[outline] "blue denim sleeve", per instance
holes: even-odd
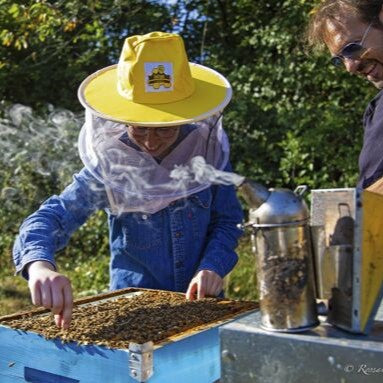
[[[84,169],[79,173],[73,176],[73,181],[59,196],[55,195],[45,201],[38,210],[25,219],[21,226],[13,247],[13,258],[16,269],[16,273],[22,273],[22,277],[29,278],[24,269],[25,265],[33,261],[41,260],[50,262],[56,267],[54,259],[55,252],[65,247],[69,240],[72,233],[84,223],[93,212],[106,207],[107,201],[105,190],[102,184],[97,181],[87,170]]]
[[[213,191],[213,199],[211,209],[211,219],[209,225],[207,243],[205,248],[204,255],[197,270],[210,270],[215,272],[223,278],[227,274],[233,269],[238,260],[235,250],[238,244],[238,240],[243,232],[238,226],[243,220],[243,211],[236,194],[234,186],[217,185],[212,187]],[[231,171],[231,167],[229,163],[224,171]]]

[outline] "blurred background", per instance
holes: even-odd
[[[155,31],[177,32],[183,36],[190,60],[214,68],[226,76],[232,84],[234,96],[224,115],[224,126],[231,140],[231,159],[235,171],[269,187],[283,187],[293,189],[302,183],[314,188],[354,187],[357,179],[357,161],[362,139],[362,116],[365,106],[377,91],[363,81],[328,65],[328,56],[309,55],[306,51],[304,37],[307,20],[317,1],[295,0],[234,0],[182,0],[178,1],[120,0],[18,1],[0,0],[0,315],[29,308],[30,303],[26,280],[15,276],[10,254],[14,238],[23,219],[35,210],[49,196],[62,190],[71,180],[71,175],[82,168],[77,151],[77,137],[84,118],[82,107],[77,99],[77,88],[86,76],[103,67],[116,63],[125,37]],[[57,255],[59,267],[72,281],[76,297],[95,294],[108,288],[108,250],[106,217],[103,211],[92,217],[73,237],[68,247]],[[255,279],[249,234],[243,236],[238,251],[241,260],[226,280],[226,296],[237,299],[256,299]]]

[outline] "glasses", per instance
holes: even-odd
[[[150,130],[152,132],[160,138],[170,138],[174,136],[177,132],[179,128],[177,127],[159,127],[153,128],[134,126],[128,126],[128,127],[131,131],[132,134],[137,137],[144,137],[148,135]]]
[[[341,67],[344,63],[344,59],[359,59],[364,49],[363,45],[372,25],[372,23],[370,23],[367,27],[360,42],[355,42],[346,44],[342,49],[338,55],[333,56],[330,60],[331,64],[337,67]]]

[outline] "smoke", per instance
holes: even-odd
[[[58,109],[48,104],[45,111],[38,114],[30,107],[19,104],[15,104],[7,108],[0,104],[0,149],[1,153],[0,160],[0,198],[3,204],[10,204],[16,201],[20,204],[26,201],[31,202],[42,202],[38,200],[49,197],[36,184],[37,178],[57,184],[57,190],[71,180],[72,173],[82,167],[78,157],[77,144],[77,137],[82,122],[81,118],[68,110]]]
[[[89,130],[80,127],[84,125],[83,117],[66,110],[47,106],[46,113],[38,114],[29,107],[16,104],[0,112],[0,148],[2,155],[0,159],[0,198],[3,204],[14,205],[26,200],[30,203],[40,202],[48,197],[51,189],[35,185],[37,176],[55,186],[55,192],[59,192],[72,180],[72,175],[82,168],[77,146],[79,143],[81,159],[97,178],[105,184],[109,199],[117,214],[131,211],[154,213],[173,202],[212,185],[240,185],[245,178],[237,174],[219,170],[227,160],[228,148],[225,135],[216,119],[199,123],[198,129],[193,128],[179,146],[159,164],[148,154],[135,149],[121,140],[121,136],[126,132],[126,126],[109,121],[93,120]],[[78,140],[80,129],[84,140]]]
[[[152,214],[162,209],[177,200],[182,204],[182,199],[207,188],[212,185],[238,185],[242,183],[244,178],[236,174],[219,170],[224,168],[228,160],[229,149],[226,135],[217,119],[208,120],[190,125],[183,126],[180,131],[180,140],[164,158],[157,160],[148,153],[139,149],[139,145],[129,135],[126,125],[106,120],[87,114],[86,121],[81,131],[79,141],[80,155],[86,167],[97,179],[105,184],[111,208],[114,214],[120,214],[126,212],[143,212]]]
[[[47,116],[42,116],[36,115],[31,108],[17,103],[7,110],[4,118],[0,118],[0,148],[2,152],[2,162],[10,161],[11,164],[21,164],[23,160],[28,162],[35,170],[43,175],[47,175],[55,171],[59,171],[68,165],[73,168],[74,158],[77,158],[76,142],[81,122],[72,112],[64,110],[57,110],[52,107],[49,107]]]
[[[186,165],[176,165],[174,169],[170,174],[171,178],[185,184],[196,182],[200,184],[234,185],[239,186],[244,180],[246,178],[235,173],[222,171],[216,169],[212,166],[206,163],[205,159],[201,156],[196,156],[190,160],[190,163]]]
[[[232,185],[239,186],[246,178],[235,173],[218,170],[211,165],[207,164],[205,159],[201,156],[195,156],[187,164],[174,166],[170,173],[166,173],[168,177],[168,182],[155,184],[157,180],[153,178],[153,174],[157,174],[158,180],[162,180],[166,179],[159,172],[160,167],[145,166],[127,166],[114,164],[110,167],[110,162],[106,162],[109,166],[106,165],[103,169],[110,184],[117,185],[109,190],[109,197],[113,212],[117,215],[128,212],[143,212],[152,214],[160,210],[172,202],[178,200],[181,207],[185,202],[182,198],[190,195],[190,190],[200,191],[211,185]],[[153,183],[148,182],[152,179]],[[113,153],[117,154],[118,150]]]

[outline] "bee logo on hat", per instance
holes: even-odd
[[[171,86],[171,76],[165,73],[165,69],[163,65],[159,65],[158,67],[153,69],[152,74],[148,76],[148,83],[150,87],[151,85],[154,89],[158,89],[162,86],[166,88],[170,88]]]
[[[146,92],[158,92],[169,91],[173,90],[173,68],[172,63],[167,62],[159,63],[152,62],[150,63],[147,62],[144,64],[145,68],[145,74],[146,78],[145,87]]]

